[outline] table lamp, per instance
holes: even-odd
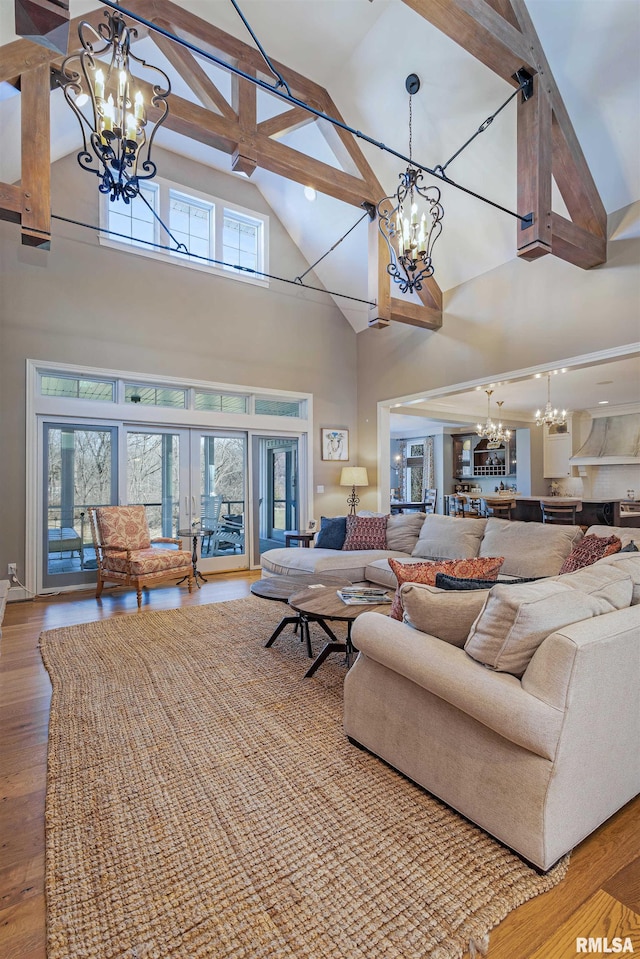
[[[350,515],[355,515],[357,506],[359,502],[359,498],[356,493],[356,487],[363,486],[368,486],[368,477],[366,468],[358,467],[343,467],[341,473],[340,486],[351,486],[351,493],[347,499],[347,503],[350,508]]]

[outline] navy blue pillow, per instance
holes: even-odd
[[[500,585],[531,582],[541,577],[523,577],[510,580],[500,580],[502,581],[481,579],[459,578],[443,573],[437,573],[435,580],[435,587],[446,590],[474,590],[487,589],[491,588],[499,583]]]
[[[635,552],[639,551],[637,546],[634,540],[631,540],[627,545],[621,548],[620,552]]]
[[[331,518],[322,516],[320,530],[317,536],[315,544],[316,548],[325,548],[341,550],[346,537],[346,516]]]

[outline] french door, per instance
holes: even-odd
[[[197,548],[200,554],[198,567],[201,572],[247,568],[248,564],[246,546],[247,540],[245,527],[247,488],[247,438],[244,432],[201,431],[193,429],[159,429],[154,427],[127,425],[125,431],[124,472],[126,476],[126,503],[144,503],[152,536],[176,537],[185,530],[194,532],[183,538],[185,548],[191,549],[193,534],[197,535]],[[209,531],[200,535],[200,529]]]

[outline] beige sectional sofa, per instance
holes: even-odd
[[[487,591],[444,591],[429,586],[403,585],[404,622],[370,612],[363,613],[354,624],[353,641],[360,654],[345,679],[344,729],[350,739],[383,759],[545,871],[640,791],[640,553],[618,553],[580,571],[520,585],[500,584]],[[627,542],[633,531],[593,527],[588,532],[618,533]]]
[[[427,559],[456,559],[493,556],[506,557],[500,575],[508,577],[556,575],[564,560],[584,535],[581,526],[558,526],[510,521],[495,518],[483,519],[458,518],[436,514],[401,514],[389,517],[387,524],[387,550],[353,550],[282,548],[266,551],[262,556],[263,575],[287,575],[297,572],[338,573],[356,582],[366,580],[395,588],[396,579],[388,564],[389,556],[404,562],[421,562]]]
[[[347,551],[314,549],[271,550],[263,556],[264,575],[310,572],[335,572],[393,587],[397,584],[387,559],[391,555],[405,562],[485,556],[505,556],[500,578],[544,577],[530,584],[499,583],[490,590],[448,591],[407,582],[401,588],[404,610],[403,623],[373,612],[363,612],[354,623],[352,638],[360,654],[344,680],[344,729],[350,740],[374,753],[506,844],[543,871],[552,865],[640,791],[640,553],[618,553],[574,573],[558,575],[564,560],[585,535],[580,527],[436,516],[413,518],[406,515],[387,528],[387,551]],[[616,533],[625,547],[639,532],[631,529],[593,526],[586,533],[607,537]]]

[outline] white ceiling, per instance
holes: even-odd
[[[241,0],[241,8],[269,55],[326,87],[347,123],[405,154],[408,149],[408,99],[404,84],[408,73],[417,72],[423,87],[414,98],[414,157],[428,166],[444,163],[512,92],[512,88],[398,0]],[[527,0],[527,4],[607,211],[611,213],[640,198],[640,90],[634,70],[640,45],[640,0]],[[434,251],[436,278],[444,291],[515,258],[515,219],[445,185],[443,233]],[[304,199],[302,186],[260,169],[251,176],[310,264],[323,255],[360,216],[362,211],[320,194],[313,204]],[[515,100],[447,170],[453,178],[512,210],[516,210],[515,139]],[[367,299],[367,227],[364,221],[314,271],[327,289]],[[252,40],[229,0],[181,0],[181,6],[250,44]],[[80,147],[77,122],[57,91],[53,96],[54,160]],[[230,157],[162,128],[156,141],[169,149],[229,172]],[[361,140],[360,144],[386,192],[394,191],[403,164]],[[293,133],[285,142],[330,162],[336,162],[313,124]],[[0,153],[0,181],[19,180],[19,138],[5,138]],[[366,327],[366,305],[338,297],[334,300],[357,332]],[[9,130],[18,119],[18,97],[0,95],[0,126]],[[0,43],[15,39],[12,2],[0,0]],[[137,45],[135,52],[162,66],[163,59],[150,39]],[[86,0],[70,0],[72,18],[100,5]],[[274,274],[290,276],[288,263],[270,263]],[[192,96],[172,70],[176,93]],[[563,201],[556,195],[553,209],[564,213]],[[56,198],[56,212],[64,214],[62,198]],[[268,109],[268,95],[262,95],[260,109]],[[212,75],[216,68],[203,63]]]
[[[545,373],[529,373],[496,382],[485,383],[440,397],[421,398],[417,397],[403,398],[391,411],[391,434],[397,436],[410,435],[427,430],[485,421],[487,416],[487,390],[492,389],[490,412],[493,419],[500,419],[507,425],[520,425],[533,422],[536,409],[544,409],[547,399],[547,381],[550,385],[551,406],[571,412],[588,411],[595,416],[634,411],[640,409],[640,351],[622,357],[551,370],[549,382]],[[498,400],[504,404],[499,411]]]

